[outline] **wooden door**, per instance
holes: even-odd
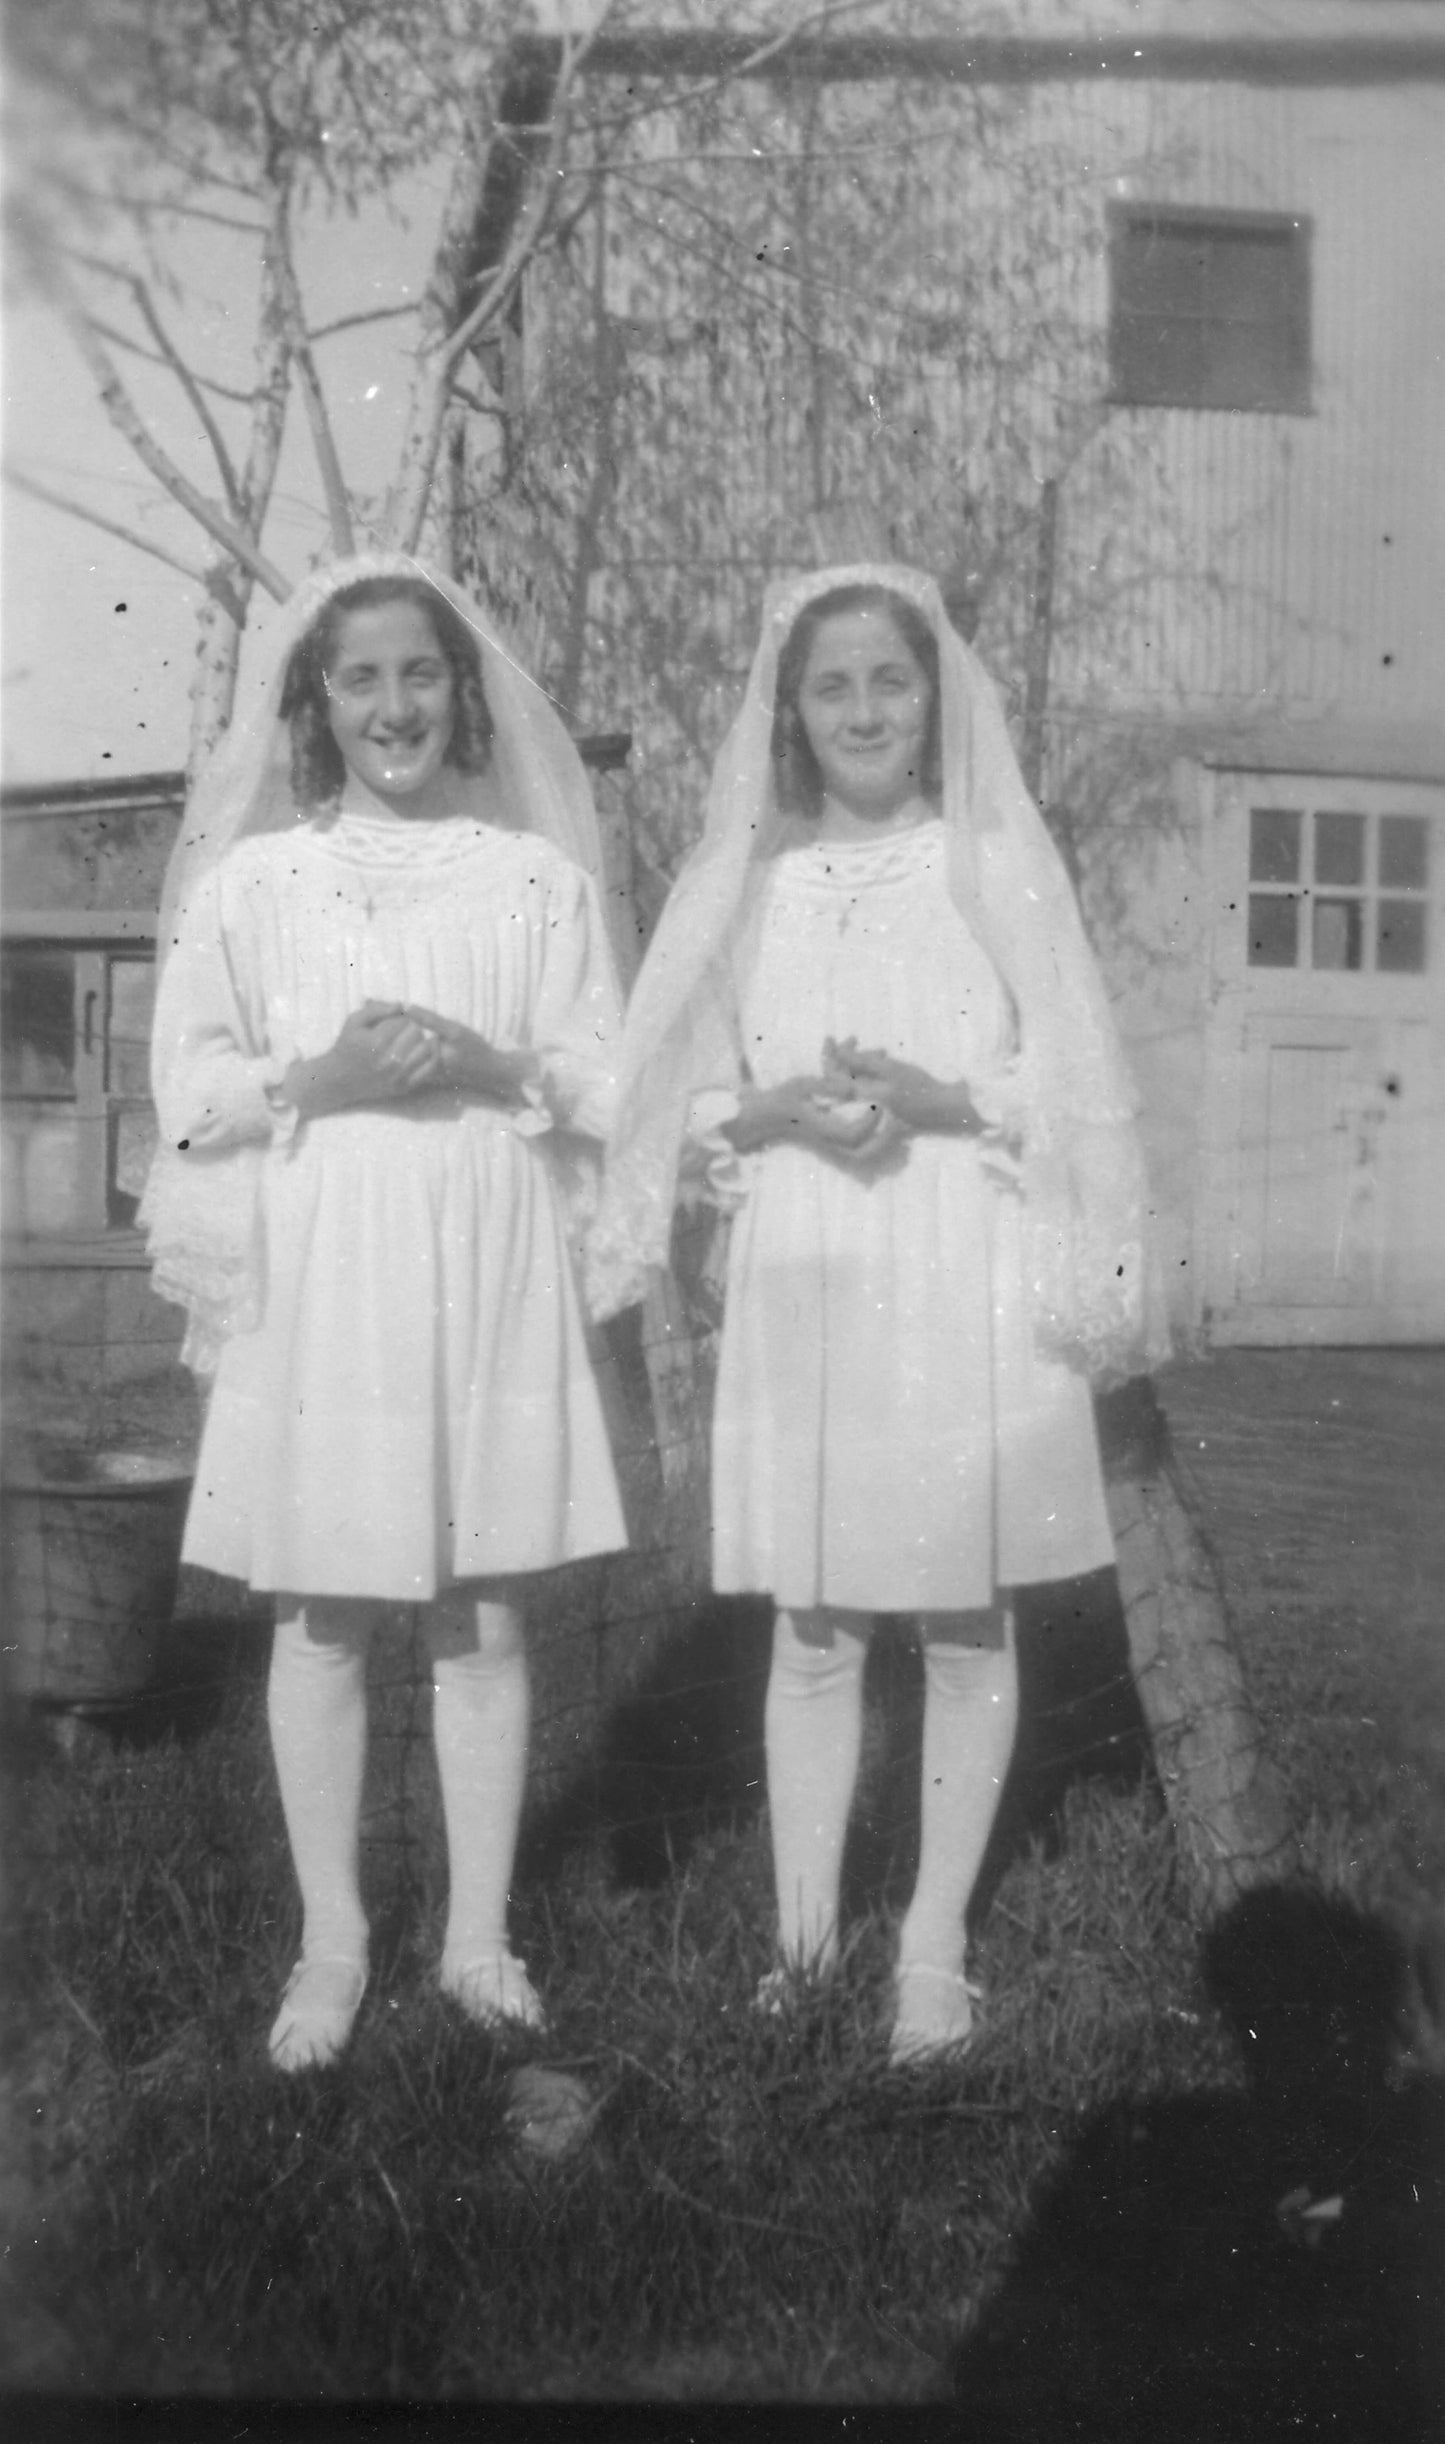
[[[1201,1210],[1206,1310],[1210,1338],[1223,1343],[1382,1342],[1445,1339],[1445,790],[1329,775],[1218,775],[1212,848],[1213,966]]]

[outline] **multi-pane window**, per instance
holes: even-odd
[[[1425,973],[1429,961],[1430,818],[1417,813],[1353,811],[1347,807],[1265,806],[1250,808],[1247,962],[1251,967],[1409,975]]]
[[[148,1096],[148,1053],[155,970],[149,946],[16,939],[5,944],[0,1072],[5,1229],[23,1238],[90,1236],[131,1228],[156,1137]]]
[[[1117,205],[1110,212],[1111,305],[1109,335],[1111,397],[1116,404],[1302,413],[1310,406],[1310,272],[1308,223],[1289,216],[1206,211],[1151,205]]]

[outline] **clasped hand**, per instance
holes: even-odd
[[[855,1036],[840,1041],[829,1037],[824,1043],[824,1070],[827,1077],[845,1079],[852,1094],[865,1094],[880,1103],[905,1130],[948,1133],[977,1131],[983,1125],[965,1083],[942,1081],[918,1064],[903,1060],[882,1050],[860,1048]]]
[[[921,1067],[878,1049],[861,1048],[855,1039],[826,1039],[819,1073],[792,1077],[775,1088],[746,1092],[738,1118],[727,1132],[741,1152],[775,1142],[800,1141],[856,1167],[876,1167],[895,1154],[908,1135],[917,1131],[962,1132],[977,1130],[982,1125],[965,1084],[943,1082]]]
[[[288,1090],[302,1112],[314,1115],[379,1101],[396,1101],[438,1089],[458,1089],[504,1101],[519,1093],[536,1067],[533,1055],[497,1050],[471,1028],[422,1006],[369,1000],[348,1016],[329,1050],[313,1061],[293,1063],[287,1079]]]
[[[798,1140],[845,1162],[862,1166],[874,1164],[894,1149],[903,1131],[883,1100],[860,1092],[846,1076],[828,1072],[794,1077],[745,1101],[739,1144],[744,1146]]]

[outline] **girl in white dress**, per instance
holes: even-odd
[[[418,1605],[433,1660],[435,1733],[451,1874],[441,1985],[478,2022],[540,2022],[540,2000],[507,1943],[506,1910],[525,1776],[529,1693],[521,1611],[529,1573],[623,1545],[626,1534],[573,1278],[567,1219],[607,1120],[619,1007],[596,888],[597,837],[586,775],[561,724],[464,597],[409,558],[340,563],[305,584],[282,616],[274,680],[257,717],[232,729],[186,813],[163,908],[152,1074],[163,1147],[146,1198],[157,1288],[189,1307],[188,1360],[213,1375],[183,1557],[276,1595],[269,1715],[280,1792],[303,1904],[303,1945],[269,2041],[273,2061],[288,2071],[333,2059],[347,2040],[367,1982],[367,1930],[358,1883],[367,1639],[388,1604]]]
[[[713,1581],[721,1591],[769,1591],[778,1607],[765,1725],[781,1966],[763,1985],[774,2003],[799,1971],[826,1972],[837,1954],[840,1865],[860,1757],[863,1658],[874,1615],[906,1614],[918,1625],[925,1669],[920,1870],[900,1933],[891,2053],[922,2060],[968,2039],[976,1994],[964,1977],[965,1916],[1011,1754],[1018,1701],[1008,1589],[1099,1568],[1112,1558],[1089,1386],[1159,1353],[1143,1257],[1144,1192],[1129,1083],[1066,877],[1022,783],[990,682],[948,622],[934,585],[910,570],[858,567],[794,581],[771,596],[746,701],[715,771],[705,840],[676,887],[637,985],[625,1043],[620,1114],[589,1260],[599,1312],[623,1302],[664,1254],[678,1173],[733,1209],[713,1440]]]

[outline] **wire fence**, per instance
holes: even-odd
[[[602,1841],[624,1878],[655,1877],[701,1829],[754,1814],[764,1796],[763,1715],[772,1613],[767,1599],[719,1598],[710,1591],[707,1432],[716,1349],[715,1245],[634,1313],[597,1337],[597,1370],[617,1461],[630,1537],[628,1550],[542,1574],[533,1584],[527,1622],[532,1684],[532,1759],[521,1874],[544,1872],[575,1843]],[[1074,1775],[1103,1773],[1121,1781],[1147,1770],[1148,1748],[1112,1572],[1020,1595],[1016,1614],[1023,1705],[1017,1753],[1003,1812],[1015,1839],[1041,1828]],[[413,1609],[399,1605],[383,1619],[368,1661],[371,1727],[363,1834],[370,1882],[396,1899],[436,1896],[445,1853],[431,1732],[430,1665]],[[265,1774],[260,1698],[270,1612],[265,1601],[200,1573],[187,1571],[162,1675],[111,1722],[141,1742],[214,1720],[221,1691],[254,1682],[258,1703],[247,1711]],[[903,1622],[874,1639],[858,1814],[877,1841],[907,1852],[916,1806],[922,1676]]]

